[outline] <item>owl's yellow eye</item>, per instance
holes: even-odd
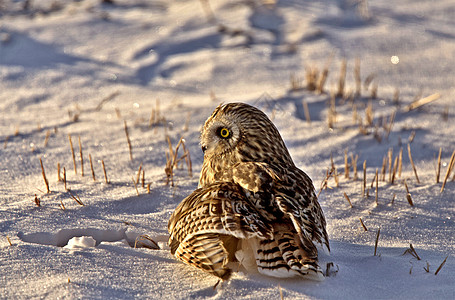
[[[220,137],[226,139],[230,137],[230,131],[226,128],[221,128],[219,132]]]

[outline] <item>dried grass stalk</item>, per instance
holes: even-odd
[[[335,184],[336,182],[336,187],[339,187],[339,182],[337,170],[333,160],[333,156],[332,152],[330,157],[331,161],[331,172],[333,172],[334,176]]]
[[[396,114],[396,111],[393,111],[390,117],[390,119],[388,125],[386,127],[386,134],[387,132],[386,137],[388,138],[393,127]]]
[[[191,112],[189,112],[188,111],[187,116],[185,120],[185,123],[182,130],[184,131],[182,132],[187,132],[189,128],[189,122],[191,118]]]
[[[60,172],[61,168],[60,163],[57,163],[57,177],[58,181],[57,179],[58,182],[62,181],[61,175]]]
[[[330,170],[330,172],[328,167],[326,171],[326,175],[325,177],[321,183],[320,189],[317,195],[318,198],[322,191],[328,187],[328,181],[329,179],[332,175],[333,170]]]
[[[134,178],[133,176],[132,179],[136,192],[138,197],[140,195],[137,187],[137,183],[135,179]]]
[[[435,93],[431,95],[423,98],[417,99],[419,100],[414,101],[404,109],[404,112],[408,112],[415,109],[439,99],[442,96],[438,93]]]
[[[442,111],[442,116],[443,120],[447,122],[448,121],[449,113],[449,105],[446,105],[443,112]]]
[[[406,189],[407,194],[406,197],[408,202],[410,206],[414,206],[411,194],[409,191],[406,181],[407,180],[404,180],[404,184]]]
[[[73,145],[71,136],[72,135],[68,134],[68,137],[70,145],[72,156],[74,169],[76,176],[77,174],[77,168],[75,154]]]
[[[428,262],[427,260],[426,265],[427,266],[423,267],[426,272],[429,273],[430,271],[430,266]]]
[[[149,122],[149,127],[151,127],[155,124],[156,120],[155,110],[152,108],[150,117]]]
[[[394,183],[396,176],[398,166],[398,162],[399,158],[398,155],[395,159],[393,166],[393,170],[392,175],[391,184],[395,184]]]
[[[355,97],[357,98],[361,96],[361,83],[360,64],[360,60],[358,57],[355,60],[354,73],[355,84],[356,86]]]
[[[362,228],[365,230],[363,231],[368,231],[368,230],[363,221],[359,216],[359,218]]]
[[[439,183],[441,167],[441,162],[442,148],[440,147],[437,161],[436,174],[436,183]]]
[[[4,141],[4,147],[2,148],[6,149],[7,148],[7,144],[9,140],[10,136],[6,136],[5,140]]]
[[[109,184],[110,183],[108,179],[106,170],[104,160],[101,160],[101,162],[103,170],[105,181],[106,184]]]
[[[411,164],[417,181],[417,183],[420,183],[420,181],[418,177],[416,167],[413,161],[412,157],[410,144],[406,145],[408,146],[408,153]]]
[[[371,99],[377,99],[378,84],[376,83],[374,83],[371,90]]]
[[[105,103],[106,103],[112,100],[119,95],[120,95],[120,91],[115,91],[106,97],[102,99],[95,109],[95,111],[100,111]]]
[[[117,119],[121,119],[122,117],[120,109],[116,107],[115,110]]]
[[[378,229],[375,241],[374,254],[375,257],[377,254],[377,250],[378,244],[380,233],[380,228],[378,228]]]
[[[302,100],[303,107],[304,111],[305,118],[307,123],[310,124],[311,124],[311,120],[308,104],[305,100]]]
[[[358,156],[356,153],[355,157],[352,153],[351,156],[351,164],[353,168],[354,178],[352,179],[356,180],[358,179],[357,168],[357,164]]]
[[[381,170],[381,175],[382,181],[386,181],[385,180],[387,165],[387,158],[385,155],[383,158],[383,162]]]
[[[416,258],[417,260],[421,260],[420,256],[417,253],[415,249],[411,243],[409,249],[406,249],[402,255],[409,254]]]
[[[304,88],[303,86],[302,79],[294,73],[293,72],[290,76],[291,90],[294,91],[298,91],[303,89]]]
[[[192,163],[190,154],[189,149],[186,148],[185,140],[183,138],[182,140],[182,144],[185,157],[185,160],[187,164],[188,171],[188,175],[191,177],[193,176],[192,171]]]
[[[348,202],[351,208],[353,208],[353,206],[349,197],[348,196],[344,191],[343,194],[345,198]]]
[[[130,160],[132,161],[133,159],[132,149],[132,145],[130,139],[128,131],[127,123],[125,119],[124,121],[124,130],[125,132],[128,145],[129,151]]]
[[[77,194],[73,195],[73,194],[69,189],[68,192],[70,194],[71,198],[73,198],[79,205],[84,206],[85,206],[82,202]]]
[[[413,252],[415,256],[418,260],[422,260],[421,259],[414,248],[412,244],[410,244],[410,249],[412,252],[412,254]]]
[[[365,197],[366,187],[366,159],[363,164],[363,179],[362,192],[362,196]]]
[[[377,206],[378,204],[378,176],[379,178],[378,173],[378,169],[376,169],[376,183],[375,196],[375,200]]]
[[[357,106],[355,103],[352,107],[352,120],[355,126],[359,120],[358,120],[359,118],[357,110]]]
[[[442,185],[440,193],[444,192],[443,191],[449,176],[450,176],[453,166],[454,168],[455,160],[455,149],[454,152],[452,154],[448,167],[447,166],[447,171]]]
[[[398,171],[398,177],[401,178],[402,172],[402,160],[403,148],[400,148],[399,156]]]
[[[166,176],[166,185],[168,185],[170,181],[171,182],[171,186],[173,186],[173,173],[172,162],[168,153],[169,152],[165,152],[166,158],[165,172]]]
[[[179,141],[176,147],[176,149],[174,152],[171,141],[169,136],[166,136],[168,143],[169,149],[169,153],[170,154],[166,153],[166,163],[165,172],[167,176],[167,180],[166,184],[168,184],[170,180],[172,186],[174,186],[173,175],[173,170],[176,165],[176,159],[178,151],[178,149],[181,143],[182,137]]]
[[[177,167],[179,162],[180,162],[184,159],[187,165],[188,171],[189,176],[192,177],[192,164],[190,155],[189,151],[186,147],[184,138],[182,136],[180,139],[174,150],[169,136],[166,136],[169,148],[169,152],[165,152],[166,158],[166,162],[165,171],[167,179],[166,182],[166,186],[170,181],[172,186],[174,186],[173,176],[174,178],[173,169]],[[184,152],[182,156],[178,157],[178,151],[181,145]]]
[[[377,123],[374,127],[374,138],[380,143],[382,142],[383,134],[383,133],[379,131],[379,126]]]
[[[444,265],[446,263],[448,256],[446,256],[446,257],[440,265],[435,272],[435,275],[437,275]]]
[[[368,75],[364,81],[364,90],[368,92],[369,86],[376,76],[376,74],[372,73]]]
[[[395,105],[399,105],[399,98],[400,92],[398,88],[395,88],[393,96],[393,102]]]
[[[376,169],[375,175],[371,183],[370,188],[373,188],[374,186],[375,181],[376,183],[376,178],[378,177],[377,173],[378,175],[378,169]]]
[[[337,187],[339,187],[339,179],[336,167],[334,170],[334,178],[336,186]]]
[[[350,167],[349,169],[348,159],[347,150],[346,148],[344,154],[345,170],[345,178],[348,179],[349,179],[349,175]]]
[[[345,59],[343,59],[341,64],[340,73],[338,84],[338,90],[336,94],[337,97],[343,97],[344,93],[346,76],[347,64],[347,60]]]
[[[78,137],[79,149],[81,164],[81,175],[84,176],[84,164],[83,153],[81,139],[79,135]]]
[[[412,131],[408,139],[408,142],[411,143],[412,143],[416,135],[416,132],[414,131]]]
[[[40,201],[40,200],[35,193],[34,198],[34,202],[36,205],[36,206],[40,207],[41,206]]]
[[[396,194],[394,193],[391,201],[391,205],[393,205],[396,198]]]
[[[63,177],[64,187],[66,191],[68,190],[67,186],[66,173],[66,169],[67,168],[63,167]]]
[[[317,80],[319,72],[317,68],[315,67],[307,67],[306,69],[305,76],[306,84],[306,89],[310,91],[315,91],[317,87]]]
[[[91,154],[89,154],[89,159],[91,171],[92,177],[94,182],[95,181],[96,181],[95,171],[94,170],[92,160]]]
[[[330,106],[328,110],[327,119],[328,127],[331,129],[333,129],[336,122],[336,100],[335,93],[332,91],[331,90],[330,97]]]
[[[389,183],[393,182],[392,181],[392,170],[393,164],[392,166],[393,160],[393,148],[389,148],[388,153],[388,161],[389,177]]]
[[[136,184],[139,184],[140,178],[142,171],[142,163],[141,163],[138,170],[136,178]]]
[[[40,157],[40,162],[42,173],[43,178],[46,186],[47,193],[50,193],[49,183],[46,176],[45,171],[42,160]]]
[[[50,139],[51,131],[49,130],[47,130],[44,142],[44,147],[47,147],[49,139]]]
[[[323,70],[321,74],[321,75],[317,81],[317,87],[316,89],[317,93],[321,94],[324,93],[324,88],[326,81],[328,77],[329,71],[327,65]]]
[[[321,94],[324,92],[324,86],[327,80],[329,72],[329,68],[331,64],[334,54],[334,52],[332,52],[327,61],[317,82],[317,91],[320,95]]]
[[[373,108],[372,101],[369,101],[367,106],[365,110],[365,117],[366,125],[368,126],[372,126],[373,124],[374,117],[373,112]]]

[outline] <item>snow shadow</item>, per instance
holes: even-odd
[[[11,37],[10,41],[2,45],[0,60],[0,65],[9,66],[21,66],[26,68],[43,69],[53,68],[56,65],[61,64],[74,65],[79,62],[87,62],[90,60],[63,53],[57,50],[59,48],[51,44],[47,44],[34,39],[28,35],[15,31],[8,31],[8,33]]]
[[[171,77],[173,72],[174,72],[181,68],[186,67],[182,63],[167,69],[160,70],[160,68],[170,57],[192,53],[208,48],[219,48],[222,38],[220,34],[216,32],[208,34],[203,34],[199,36],[193,37],[183,41],[178,38],[175,42],[172,38],[172,36],[178,34],[174,32],[169,34],[170,40],[165,43],[159,42],[146,47],[137,52],[133,57],[134,60],[140,60],[152,54],[156,56],[155,61],[139,68],[136,73],[136,78],[138,78],[141,84],[146,85],[158,75],[167,78]]]
[[[69,241],[76,237],[91,237],[95,242],[94,246],[97,247],[103,242],[112,242],[125,241],[132,247],[139,247],[143,246],[149,248],[159,249],[156,243],[152,242],[144,244],[145,239],[141,238],[140,235],[134,232],[126,232],[126,229],[114,230],[104,230],[92,228],[76,228],[72,229],[62,229],[55,233],[45,232],[40,232],[25,234],[19,231],[18,236],[22,241],[30,243],[62,247],[69,245]]]
[[[59,247],[63,247],[68,244],[68,241],[74,237],[91,236],[96,242],[96,246],[103,242],[113,242],[122,240],[127,238],[126,233],[126,229],[116,230],[103,230],[91,228],[81,229],[77,228],[75,229],[60,229],[57,233],[41,232],[26,234],[19,232],[18,236],[22,241],[32,243],[46,245],[50,245]]]

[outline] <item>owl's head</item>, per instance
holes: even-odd
[[[272,164],[293,164],[287,149],[278,131],[272,122],[263,112],[256,108],[247,104],[241,103],[231,103],[218,106],[207,120],[204,125],[201,136],[201,145],[204,152],[204,161],[209,160],[222,160],[225,164],[230,165],[240,162],[262,162]]]

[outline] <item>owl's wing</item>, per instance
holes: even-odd
[[[221,174],[215,175],[221,180],[232,181],[238,184],[243,188],[255,193],[262,193],[263,197],[269,194],[273,194],[270,205],[271,213],[278,213],[272,209],[276,207],[280,212],[285,214],[292,222],[304,246],[308,252],[317,255],[317,251],[312,241],[315,241],[326,247],[330,251],[327,233],[325,228],[326,222],[321,208],[318,202],[311,179],[302,171],[295,166],[291,166],[285,169],[283,167],[279,172],[275,171],[266,163],[247,162],[239,163]],[[267,204],[261,204],[266,212],[267,210]]]
[[[244,239],[252,237],[271,238],[273,229],[261,216],[253,205],[247,199],[238,184],[225,182],[217,183],[196,190],[179,204],[169,220],[168,228],[170,235],[169,243],[172,253],[180,260],[210,273],[223,279],[228,279],[232,271],[225,265],[233,259],[237,244],[237,239]]]
[[[276,192],[276,201],[278,206],[282,212],[289,216],[293,223],[304,245],[313,248],[310,241],[314,241],[324,246],[330,251],[328,236],[326,230],[326,222],[321,208],[317,199],[311,179],[305,173],[299,169],[295,168],[292,173],[289,172],[285,175],[286,181],[278,183],[275,188]]]

